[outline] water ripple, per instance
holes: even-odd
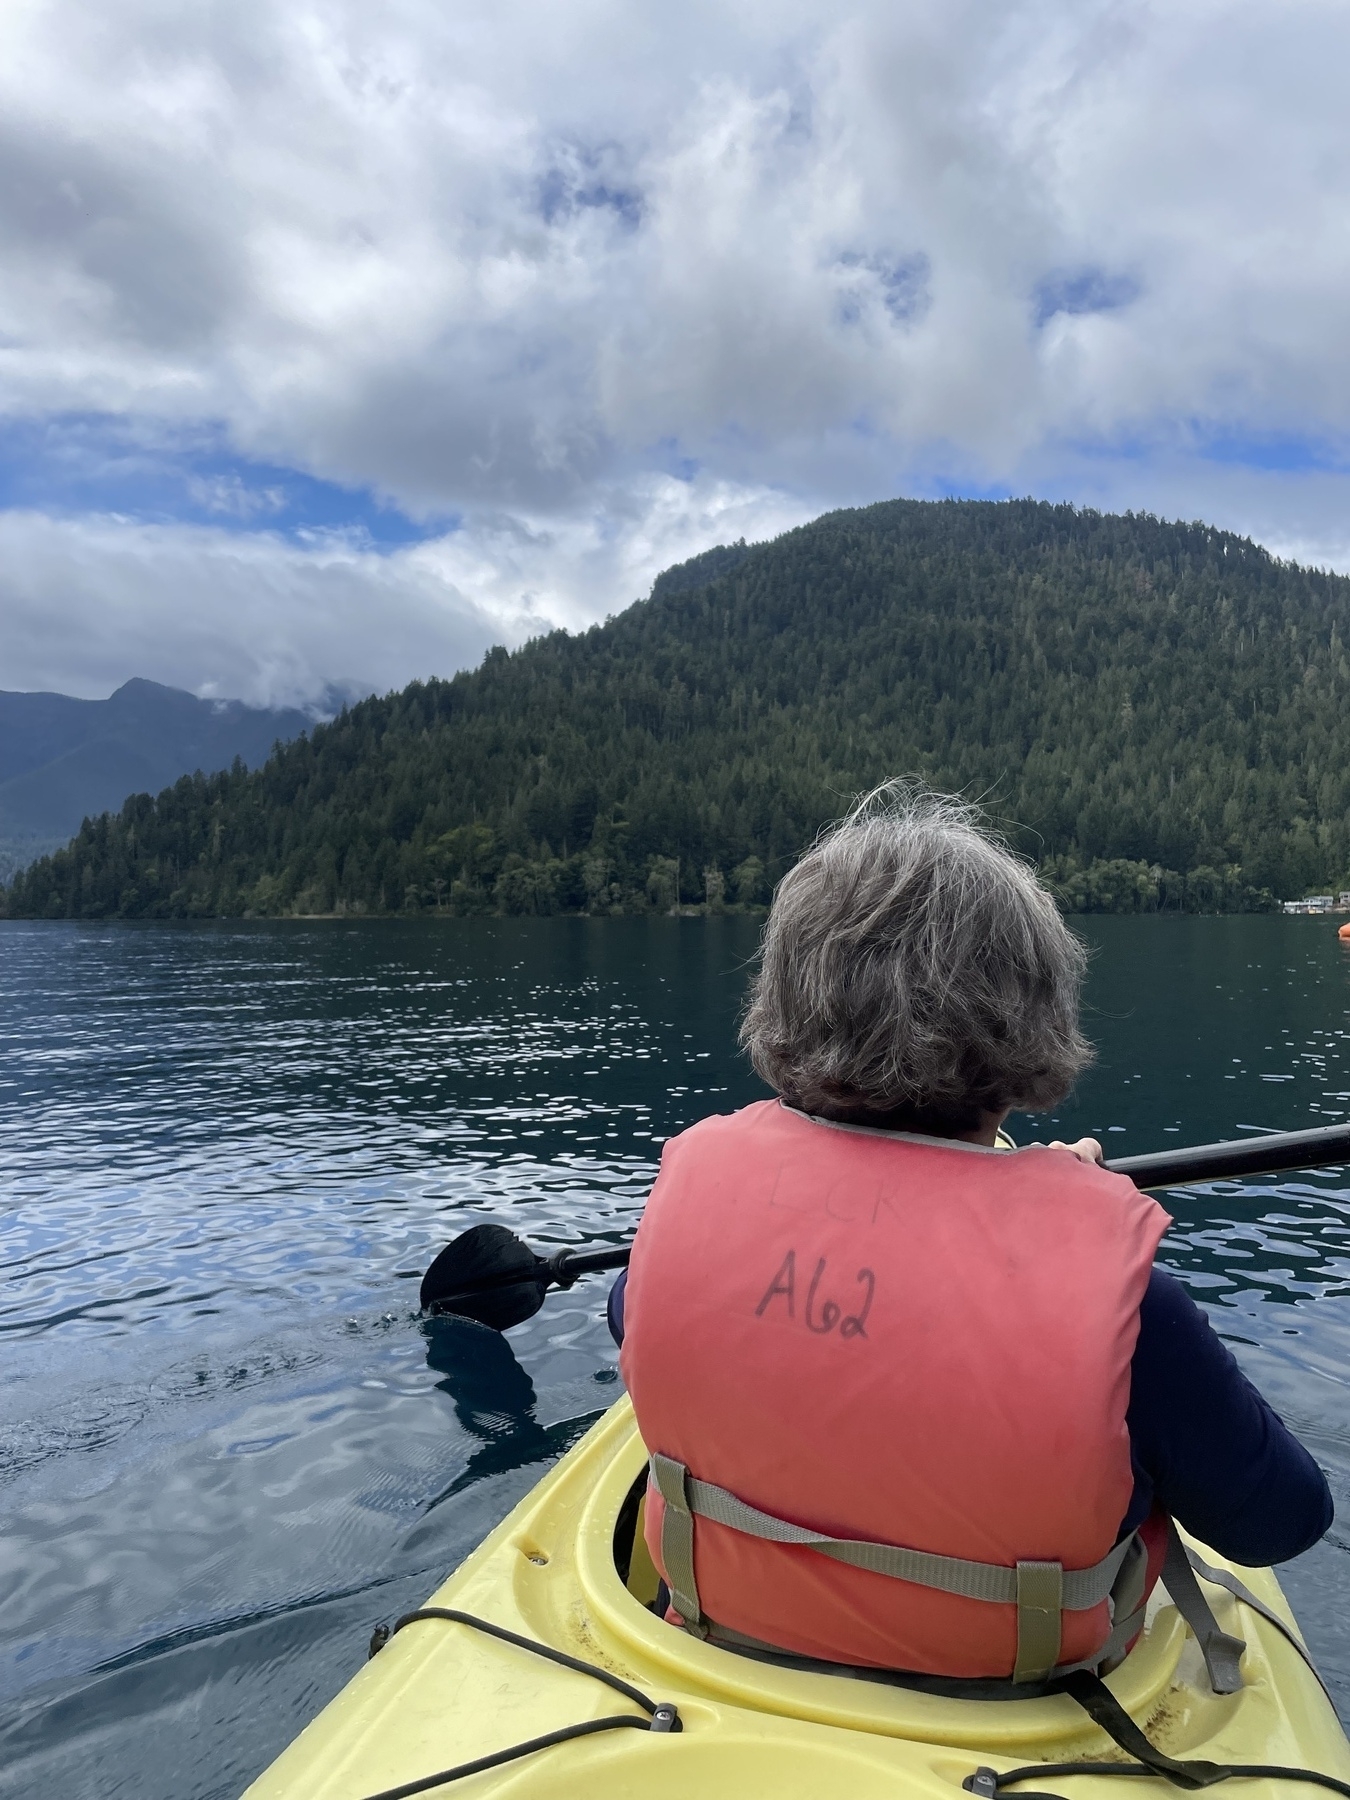
[[[0,926],[0,1327],[7,1357],[0,1467],[8,1528],[0,1541],[1,1794],[196,1799],[235,1794],[360,1663],[372,1623],[420,1600],[615,1394],[615,1356],[603,1324],[603,1283],[580,1283],[505,1340],[467,1324],[430,1327],[416,1313],[416,1284],[432,1253],[468,1223],[503,1218],[541,1244],[622,1240],[633,1229],[667,1135],[761,1093],[734,1051],[734,1029],[755,927],[728,921],[488,921],[166,926]],[[1098,1129],[1114,1153],[1343,1117],[1350,1097],[1350,972],[1312,920],[1093,921],[1097,952],[1089,999],[1102,1059],[1071,1106],[1018,1127],[1025,1134]],[[1315,1450],[1350,1512],[1350,1179],[1338,1171],[1176,1192],[1163,1257],[1201,1297],[1250,1372]],[[1340,1695],[1350,1695],[1350,1540],[1339,1529],[1287,1574],[1291,1594]]]

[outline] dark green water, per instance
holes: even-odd
[[[425,1327],[415,1312],[419,1273],[449,1235],[484,1216],[507,1219],[541,1242],[623,1237],[638,1214],[663,1137],[762,1092],[734,1053],[734,1026],[755,928],[732,919],[134,927],[0,925],[0,1329],[5,1371],[0,1449],[5,1528],[0,1544],[0,1795],[196,1800],[235,1795],[361,1663],[372,1623],[420,1600],[618,1391],[599,1282],[556,1297],[506,1345],[473,1327]],[[1112,1154],[1328,1121],[1350,1113],[1350,960],[1326,921],[1264,918],[1081,921],[1095,948],[1088,1023],[1101,1061],[1057,1119],[1014,1122],[1024,1136],[1097,1130]],[[1191,1283],[1249,1371],[1316,1452],[1350,1518],[1350,1176],[1340,1170],[1176,1195],[1164,1259]],[[1342,1704],[1350,1712],[1350,1560],[1341,1526],[1284,1578]]]

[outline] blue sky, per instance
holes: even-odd
[[[1103,0],[877,0],[844,9],[815,0],[672,8],[641,0],[462,0],[166,8],[156,0],[46,0],[5,17],[0,88],[0,686],[104,694],[133,674],[254,700],[307,701],[333,682],[381,688],[476,662],[488,644],[603,618],[646,592],[659,569],[720,540],[769,536],[829,508],[902,494],[1020,495],[1214,521],[1301,559],[1350,571],[1350,140],[1342,121],[1350,15],[1314,0],[1209,0],[1184,8]]]
[[[253,532],[265,530],[300,544],[322,535],[341,534],[355,543],[387,551],[457,529],[460,521],[451,514],[415,519],[369,489],[317,479],[302,469],[251,459],[232,449],[228,430],[219,422],[202,421],[192,429],[162,433],[150,422],[105,415],[68,415],[0,420],[0,510],[35,509],[74,520],[85,514],[113,514],[148,522],[190,524]]]

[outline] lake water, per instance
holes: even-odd
[[[616,1357],[603,1323],[604,1283],[582,1283],[502,1341],[472,1326],[421,1322],[415,1302],[421,1270],[450,1235],[485,1217],[505,1219],[542,1244],[620,1239],[633,1228],[665,1136],[762,1093],[733,1046],[755,925],[732,919],[0,926],[0,1325],[5,1377],[0,1406],[0,1796],[230,1800],[361,1664],[372,1625],[421,1600],[617,1394]],[[1014,1121],[1021,1137],[1096,1130],[1113,1155],[1334,1120],[1350,1114],[1350,958],[1322,919],[1080,919],[1095,950],[1087,1023],[1101,1060],[1056,1120]],[[1241,1360],[1326,1467],[1350,1526],[1350,1172],[1339,1170],[1173,1195],[1164,1259],[1190,1283]],[[1342,1523],[1285,1574],[1286,1584],[1346,1715],[1350,1715],[1350,1539]]]

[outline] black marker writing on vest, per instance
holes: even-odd
[[[808,1329],[818,1334],[828,1334],[839,1321],[841,1309],[835,1301],[828,1299],[824,1302],[819,1323],[813,1319],[813,1309],[818,1286],[827,1266],[826,1259],[822,1257],[818,1261],[808,1291],[806,1309],[806,1322]]]
[[[865,1268],[859,1270],[856,1278],[858,1282],[866,1282],[866,1296],[858,1313],[844,1317],[840,1327],[841,1337],[848,1338],[859,1336],[866,1337],[865,1322],[873,1300],[875,1289],[875,1277],[872,1270]]]
[[[795,1251],[789,1250],[771,1284],[756,1308],[756,1316],[761,1318],[775,1297],[783,1295],[787,1300],[789,1318],[795,1318]]]
[[[854,1279],[865,1284],[865,1295],[857,1313],[845,1314],[840,1303],[831,1297],[824,1298],[817,1313],[817,1295],[828,1266],[826,1257],[817,1260],[807,1293],[805,1312],[805,1324],[815,1335],[827,1335],[838,1326],[841,1338],[866,1337],[866,1321],[875,1295],[875,1276],[871,1269],[860,1269]],[[775,1299],[782,1297],[786,1302],[788,1320],[795,1320],[796,1250],[789,1250],[755,1310],[756,1317],[763,1317]]]

